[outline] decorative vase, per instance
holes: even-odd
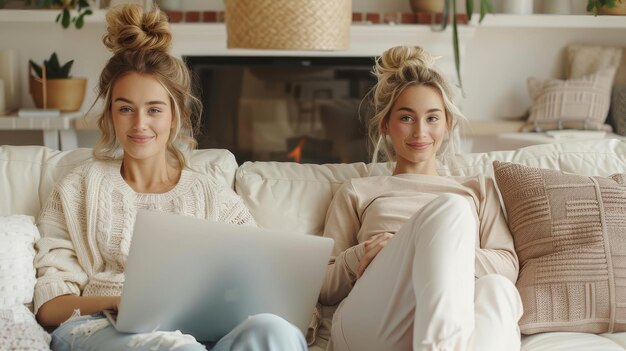
[[[572,10],[572,5],[571,0],[543,0],[543,13],[548,14],[560,14],[567,15],[571,14]]]
[[[20,91],[21,91],[20,82],[19,56],[17,50],[5,49],[0,51],[0,78],[3,82],[3,94],[2,98],[4,102],[2,108],[0,108],[0,113],[8,113],[17,110],[20,106],[21,102]]]
[[[528,15],[533,13],[533,0],[503,0],[501,5],[502,7],[502,13],[515,14]]]
[[[182,5],[181,0],[158,0],[157,3],[160,9],[170,11],[181,11],[182,9]]]
[[[410,4],[412,9],[414,13],[423,12],[442,13],[444,8],[444,0],[410,0]]]

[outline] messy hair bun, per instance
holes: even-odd
[[[107,24],[107,32],[103,38],[103,42],[113,53],[101,73],[97,89],[97,97],[104,100],[105,107],[97,122],[102,135],[94,148],[94,158],[101,160],[119,159],[123,154],[123,150],[115,135],[111,114],[113,88],[117,80],[127,74],[134,73],[156,79],[167,92],[170,98],[174,120],[172,131],[167,142],[168,161],[180,169],[188,166],[188,157],[197,144],[193,137],[194,131],[198,125],[203,105],[194,95],[190,73],[184,62],[170,53],[172,38],[166,15],[157,9],[145,12],[139,5],[121,5],[108,11],[106,18]]]
[[[156,50],[169,53],[170,51],[172,38],[167,18],[165,14],[157,9],[145,13],[143,9],[140,5],[122,5],[114,8],[108,11],[106,16],[107,32],[103,38],[103,42],[114,54],[126,50]]]
[[[372,71],[378,81],[373,89],[372,98],[374,114],[368,124],[372,155],[372,161],[376,162],[379,156],[388,161],[393,161],[395,154],[393,150],[385,141],[383,130],[388,122],[390,110],[398,97],[408,86],[424,85],[432,87],[440,92],[445,107],[448,136],[439,151],[441,155],[447,156],[457,152],[458,136],[457,124],[465,119],[457,107],[453,104],[454,92],[452,87],[443,76],[435,67],[435,58],[419,46],[396,46],[387,50],[377,59]]]
[[[414,46],[397,46],[385,51],[376,63],[374,67],[374,73],[378,79],[385,79],[385,76],[392,76],[396,75],[400,80],[414,80],[416,78],[416,73],[425,73],[429,70],[434,69],[435,59],[427,52],[420,47]]]

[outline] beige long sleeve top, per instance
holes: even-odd
[[[38,225],[42,238],[35,244],[38,252],[35,258],[38,279],[35,288],[35,313],[46,302],[58,296],[68,294],[88,296],[117,296],[121,294],[126,264],[137,210],[142,209],[166,212],[236,224],[246,224],[255,225],[255,221],[239,197],[230,188],[212,181],[208,176],[184,169],[177,184],[171,191],[159,194],[143,194],[134,192],[120,175],[121,161],[104,162],[96,161],[76,168],[57,184],[43,208]]]
[[[364,242],[372,236],[384,232],[396,233],[408,219],[427,203],[443,193],[452,193],[466,197],[475,208],[477,223],[475,273],[477,278],[490,273],[501,274],[515,283],[519,267],[512,236],[502,211],[498,195],[492,179],[483,176],[467,177],[450,177],[414,174],[402,174],[394,176],[381,176],[352,179],[344,184],[335,194],[327,213],[324,236],[335,239],[334,248],[320,295],[320,302],[326,305],[337,304],[349,294],[356,280],[356,273],[360,260],[364,253]]]

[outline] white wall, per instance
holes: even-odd
[[[626,29],[558,29],[508,28],[478,28],[474,37],[466,46],[466,55],[463,61],[463,75],[466,97],[462,102],[463,112],[471,119],[485,119],[489,120],[506,119],[523,115],[530,106],[530,102],[526,88],[527,77],[548,78],[565,78],[565,47],[572,44],[580,44],[618,46],[626,48]]]

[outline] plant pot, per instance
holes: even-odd
[[[616,2],[614,7],[610,8],[606,6],[604,6],[599,9],[599,14],[604,15],[622,15],[622,16],[626,15],[626,1],[623,0],[621,3],[617,2]]]
[[[444,0],[410,0],[410,4],[412,9],[414,13],[423,12],[442,13],[444,9]]]
[[[82,104],[85,94],[87,79],[81,78],[72,78],[68,79],[46,79],[47,101],[45,108],[55,108],[65,112],[70,112],[79,110]],[[43,85],[41,80],[31,75],[29,77],[29,84],[30,92],[37,108],[44,108]]]

